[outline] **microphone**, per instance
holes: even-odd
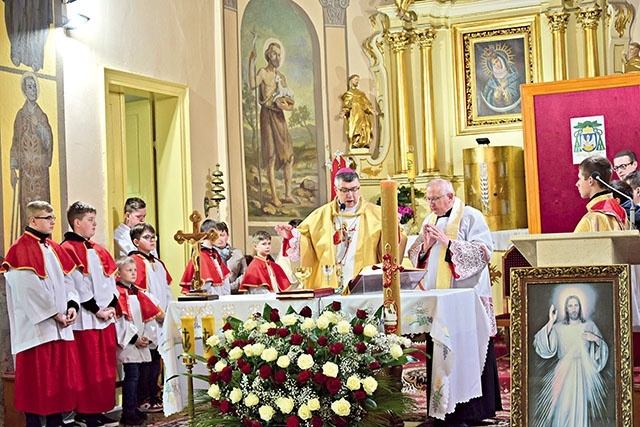
[[[346,204],[344,203],[339,203],[339,209],[340,211],[344,211],[346,208]]]
[[[600,173],[596,171],[591,174],[591,177],[618,195],[630,201],[630,213],[629,217],[630,225],[630,229],[635,229],[635,204],[632,197],[629,196],[616,189],[603,180]]]

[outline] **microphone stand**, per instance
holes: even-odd
[[[630,206],[629,223],[630,221],[629,229],[634,231],[635,227],[635,204],[632,198],[621,192],[610,185],[603,180],[598,172],[593,172],[591,176],[593,178],[616,194],[630,201]]]

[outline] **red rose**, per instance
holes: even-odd
[[[262,423],[260,421],[254,420],[251,423],[251,427],[263,427]]]
[[[231,323],[227,322],[226,322],[223,327],[222,329],[223,331],[230,330],[234,329],[233,325]]]
[[[304,317],[306,317],[308,318],[312,316],[312,310],[307,306],[306,306],[301,309],[299,314]]]
[[[329,350],[332,354],[337,355],[341,354],[344,349],[344,345],[341,343],[335,343],[329,346]]]
[[[242,373],[247,375],[253,372],[253,368],[250,363],[246,363],[240,368]]]
[[[222,400],[221,402],[220,400],[220,410],[222,413],[226,413],[230,411],[231,406],[230,402],[226,400]]]
[[[313,347],[309,347],[304,351],[308,354],[312,356],[316,355],[315,354],[315,348]]]
[[[275,336],[277,332],[277,329],[275,328],[269,328],[267,331],[267,335],[270,336]]]
[[[334,423],[336,427],[344,427],[347,425],[347,421],[344,417],[334,416],[333,419]]]
[[[289,427],[299,427],[300,425],[300,421],[298,417],[294,415],[290,416],[286,419],[286,426]]]
[[[242,359],[238,359],[237,364],[240,369],[243,365],[247,364],[245,363],[247,362]]]
[[[209,383],[211,384],[216,383],[219,379],[219,374],[216,372],[211,372],[210,376],[209,377]]]
[[[275,372],[274,377],[274,382],[277,384],[283,384],[286,380],[286,372],[283,370],[279,370]]]
[[[308,370],[303,370],[305,371],[302,371],[298,374],[297,379],[298,383],[304,384],[308,382],[311,378],[312,377],[312,373]]]
[[[303,338],[302,335],[298,334],[292,334],[290,340],[291,344],[294,345],[299,345],[303,342]]]
[[[222,348],[219,352],[219,356],[222,358],[224,358],[228,357],[228,353],[226,349]]]
[[[277,333],[280,338],[284,338],[288,336],[289,334],[289,330],[286,328],[282,327],[277,330]]]
[[[217,400],[212,399],[211,402],[211,406],[214,407],[218,407],[220,406],[220,402],[221,401]]]
[[[210,366],[214,366],[217,362],[218,360],[216,356],[211,356],[207,361],[207,365]]]
[[[250,419],[245,417],[245,418],[242,419],[242,422],[243,426],[247,427],[251,427],[251,421]]]
[[[279,321],[280,319],[279,313],[278,309],[272,309],[270,313],[270,321],[275,322]]]
[[[314,376],[314,382],[318,384],[319,385],[324,385],[327,380],[327,378],[323,373],[319,371]]]
[[[238,347],[242,348],[243,347],[247,344],[242,340],[236,340],[231,343],[231,348]]]
[[[232,375],[232,367],[230,366],[225,366],[220,373],[220,378],[223,382],[228,383],[231,381]]]
[[[367,313],[366,311],[361,309],[357,309],[356,313],[356,317],[359,319],[363,319],[363,320],[367,318]]]
[[[353,326],[353,331],[355,335],[362,335],[364,330],[364,328],[362,325],[358,324],[357,324]]]
[[[328,341],[326,337],[327,336],[320,336],[317,341],[318,345],[323,346],[323,347],[327,345]]]
[[[331,305],[331,310],[334,311],[339,311],[341,308],[341,303],[338,301],[333,301]]]
[[[266,365],[262,365],[259,370],[259,375],[262,379],[266,379],[270,377],[272,373],[272,370],[270,366],[265,364]]]
[[[355,346],[356,349],[359,354],[364,354],[366,351],[366,344],[362,342],[358,342],[360,343],[356,343]]]
[[[380,363],[378,361],[374,361],[369,364],[369,368],[372,370],[376,370],[380,368]]]
[[[366,393],[362,390],[358,390],[354,392],[353,397],[355,401],[363,401],[366,397]]]
[[[322,418],[319,416],[313,416],[311,420],[311,426],[314,427],[322,427],[324,423],[323,422]]]
[[[330,394],[336,394],[340,389],[342,385],[341,380],[337,378],[328,378],[325,385]]]

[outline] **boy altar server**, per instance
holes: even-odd
[[[292,286],[285,272],[270,256],[271,248],[271,235],[265,231],[257,231],[253,237],[253,247],[256,254],[254,258],[249,265],[246,271],[240,286],[239,291],[254,294],[277,292],[287,290]]]
[[[52,205],[43,201],[33,201],[26,206],[27,226],[24,233],[11,246],[0,268],[0,273],[4,273],[7,286],[7,300],[10,324],[12,352],[15,356],[15,410],[26,413],[26,427],[41,427],[40,416],[46,416],[46,426],[62,426],[62,413],[75,410],[77,399],[78,354],[71,325],[77,320],[78,298],[70,274],[77,267],[75,263],[62,247],[50,239],[56,219]]]
[[[76,421],[88,427],[96,427],[101,413],[109,411],[115,406],[116,359],[116,347],[114,317],[117,304],[117,294],[114,277],[117,267],[112,256],[105,248],[90,240],[95,235],[96,225],[96,211],[94,207],[81,201],[76,201],[67,209],[67,219],[73,231],[65,233],[61,246],[73,257],[77,259],[79,269],[82,273],[82,279],[76,282],[76,289],[80,297],[80,307],[77,321],[74,325],[74,334],[78,349],[80,374]]]

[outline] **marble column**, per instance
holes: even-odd
[[[393,109],[396,113],[397,134],[396,147],[397,154],[396,158],[395,169],[396,173],[406,173],[408,169],[407,154],[411,145],[410,140],[410,122],[409,99],[407,80],[407,72],[405,62],[405,55],[407,48],[410,45],[411,39],[409,32],[403,30],[396,32],[391,32],[387,33],[387,41],[391,48],[395,67],[395,78],[394,78],[396,97],[395,98],[396,104]]]
[[[414,38],[420,50],[420,83],[422,98],[422,121],[421,125],[423,146],[422,149],[422,171],[426,173],[439,172],[438,162],[436,136],[435,108],[433,84],[432,49],[433,41],[436,35],[436,31],[432,28],[414,30]]]
[[[594,77],[599,75],[598,45],[597,44],[597,30],[600,17],[602,13],[602,9],[596,4],[591,8],[578,11],[578,22],[582,27],[584,32],[586,77]]]
[[[550,11],[545,13],[552,31],[553,50],[554,62],[554,80],[565,80],[567,76],[566,39],[566,31],[569,18],[569,13],[563,10],[559,12],[554,12]]]

